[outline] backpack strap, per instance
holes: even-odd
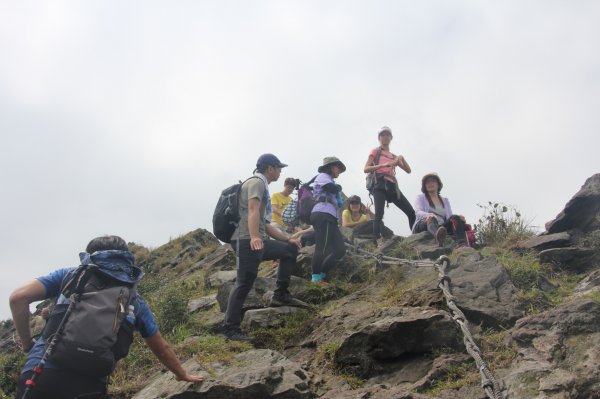
[[[379,162],[382,152],[382,148],[383,147],[379,146],[375,157],[374,160],[374,165],[378,165],[376,164]]]
[[[314,182],[318,176],[319,175],[316,175],[307,182],[302,184],[302,186],[309,186],[314,183]]]
[[[69,298],[74,294],[80,295],[83,292],[86,285],[90,279],[95,273],[99,266],[92,264],[88,264],[86,265],[82,265],[76,270],[74,275],[72,279],[65,285],[61,293],[67,298]]]

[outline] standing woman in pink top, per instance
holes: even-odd
[[[406,160],[402,155],[395,155],[390,152],[390,143],[393,137],[390,127],[385,126],[380,129],[378,136],[380,146],[371,151],[364,168],[365,173],[375,172],[376,182],[370,192],[374,198],[375,216],[373,226],[373,232],[376,239],[381,238],[381,228],[385,205],[386,201],[395,205],[403,211],[408,218],[409,226],[412,229],[416,218],[414,210],[410,203],[400,190],[398,184],[396,177],[396,167],[400,167],[404,171],[410,175],[411,169]]]

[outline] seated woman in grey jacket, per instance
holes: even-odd
[[[414,206],[416,217],[416,221],[413,227],[413,233],[428,231],[433,235],[440,246],[443,246],[447,234],[451,234],[455,235],[459,246],[467,246],[467,242],[464,216],[453,214],[448,198],[439,195],[443,186],[440,178],[437,173],[428,173],[422,179],[422,185],[421,189],[422,193],[417,196]]]

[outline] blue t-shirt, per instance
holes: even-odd
[[[44,286],[46,290],[45,298],[55,297],[60,295],[56,304],[62,304],[69,303],[69,300],[61,294],[63,287],[69,282],[73,275],[73,271],[77,268],[63,268],[41,277],[37,278]],[[158,331],[158,327],[151,311],[138,292],[133,302],[134,307],[135,321],[135,329],[145,338],[154,336]],[[31,349],[27,357],[22,373],[29,371],[36,367],[44,354],[46,348],[46,344],[43,339],[39,338]],[[48,361],[44,367],[51,368],[56,368]]]

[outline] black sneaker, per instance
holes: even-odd
[[[223,334],[227,339],[237,341],[242,341],[251,342],[255,339],[242,333],[241,329],[239,328],[226,328],[223,330]]]
[[[273,295],[268,305],[272,307],[286,306],[301,307],[308,308],[311,306],[307,303],[302,301],[295,298],[288,292],[281,293],[276,292]]]

